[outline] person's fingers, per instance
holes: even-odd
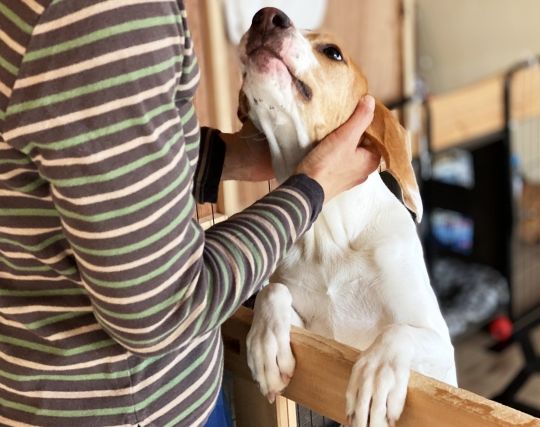
[[[358,104],[350,118],[341,126],[335,131],[336,140],[347,141],[357,146],[362,135],[372,122],[375,108],[375,99],[370,95],[365,95]]]
[[[375,147],[370,146],[368,147],[361,146],[356,149],[356,154],[361,160],[361,161],[365,166],[367,170],[375,170],[379,166],[381,159],[381,155]]]

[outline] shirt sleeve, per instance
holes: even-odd
[[[111,9],[112,2],[86,1],[84,14],[63,9],[74,7],[72,2],[54,2],[34,30],[30,47],[25,56],[6,115],[4,138],[10,145],[26,155],[39,171],[39,179],[21,189],[35,197],[49,197],[59,216],[63,235],[54,237],[47,245],[65,245],[75,258],[78,272],[74,280],[80,281],[90,300],[97,320],[110,336],[130,351],[141,356],[153,356],[185,346],[194,338],[218,326],[268,278],[278,261],[314,221],[322,206],[323,194],[320,185],[304,175],[296,175],[245,211],[204,233],[194,219],[193,182],[199,149],[198,127],[190,94],[198,75],[189,34],[185,29],[185,14],[176,1],[148,2],[141,8],[137,2],[119,2]]]
[[[215,203],[217,200],[219,185],[223,169],[226,149],[225,144],[221,138],[218,130],[206,127],[202,127],[200,140],[199,159],[195,173],[194,184],[194,195],[198,203],[204,203],[208,202]]]

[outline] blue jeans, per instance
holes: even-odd
[[[217,400],[216,405],[205,425],[205,427],[232,427],[232,421],[230,413],[230,410],[224,395],[223,389],[221,389]]]

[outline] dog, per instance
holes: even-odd
[[[372,123],[365,134],[365,143],[374,144],[381,154],[386,168],[400,185],[405,206],[390,192],[377,172],[372,173],[365,182],[326,203],[317,220],[293,247],[279,265],[267,286],[258,295],[255,302],[253,323],[247,339],[249,367],[262,392],[271,401],[286,387],[294,372],[295,362],[289,339],[292,324],[358,348],[363,353],[353,367],[346,395],[346,411],[351,424],[356,427],[393,425],[400,416],[404,405],[410,369],[453,385],[457,383],[453,347],[424,263],[422,248],[409,208],[421,222],[422,204],[411,161],[411,152],[406,132],[389,110],[377,101]],[[277,180],[283,182],[315,143],[345,122],[367,90],[366,78],[330,34],[298,30],[283,12],[274,8],[265,8],[258,12],[239,46],[243,77],[239,103],[239,117],[244,121],[250,121],[267,137]]]

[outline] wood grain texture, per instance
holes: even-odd
[[[296,370],[291,382],[285,391],[284,396],[339,422],[346,423],[345,410],[345,392],[351,369],[360,352],[350,347],[324,338],[298,328],[293,328],[291,336],[292,348],[296,358]],[[403,427],[430,427],[434,426],[457,427],[482,427],[501,426],[540,427],[540,420],[528,415],[486,399],[462,389],[455,388],[418,374],[412,373],[404,412],[397,425]],[[245,359],[245,339],[251,323],[251,311],[242,307],[222,328],[226,352],[226,367],[236,375],[251,378]],[[249,401],[241,403],[249,406]]]

